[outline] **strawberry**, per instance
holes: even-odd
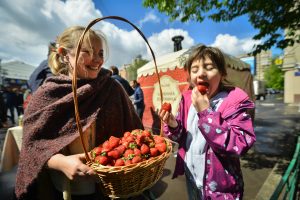
[[[114,149],[117,150],[120,154],[120,155],[124,153],[126,149],[127,148],[123,145],[120,145]]]
[[[132,163],[138,163],[142,161],[142,158],[139,156],[135,156],[134,158],[133,156]]]
[[[128,142],[134,142],[135,140],[134,136],[132,135],[130,136],[129,136],[126,138],[124,139]]]
[[[164,104],[163,102],[162,109],[163,110],[164,110],[168,112],[171,112],[172,108],[171,104],[167,102],[165,102]]]
[[[107,139],[102,145],[103,149],[102,147],[102,152],[107,152],[111,150],[112,150],[112,146],[111,148],[109,141]]]
[[[145,144],[142,144],[141,149],[141,153],[144,154],[148,154],[150,152],[150,148]]]
[[[126,137],[131,136],[131,132],[128,132],[128,131],[124,133],[124,138],[128,138]]]
[[[133,148],[135,149],[133,150],[134,152],[135,157],[136,156],[140,156],[141,154],[141,150],[137,148]]]
[[[108,152],[108,156],[114,158],[114,159],[118,159],[120,156],[120,155],[119,151],[115,150],[110,151]]]
[[[154,140],[156,144],[163,143],[165,142],[165,140],[162,136],[156,135],[154,136]]]
[[[131,155],[134,155],[134,151],[131,149],[127,149],[124,154],[124,157],[127,158]]]
[[[109,141],[110,147],[113,148],[117,147],[119,144],[120,140],[121,139],[113,136],[111,136],[108,141]]]
[[[125,161],[125,166],[132,164],[132,161],[128,159],[128,160]]]
[[[150,131],[146,130],[145,129],[142,133],[143,136],[147,137],[151,137],[151,135],[152,135]]]
[[[95,147],[92,151],[92,155],[94,155],[94,157],[100,155],[102,152],[102,147],[98,146],[99,147]]]
[[[136,141],[137,145],[141,146],[145,139],[145,136],[140,134],[141,135],[137,135]]]
[[[158,143],[160,144],[156,144],[155,147],[156,148],[157,148],[160,153],[162,153],[166,152],[167,147],[165,143]]]
[[[158,149],[154,147],[155,148],[150,148],[150,156],[153,157],[157,156],[159,153]]]
[[[125,164],[124,160],[120,158],[118,159],[117,159],[114,165],[115,166],[124,166]]]
[[[197,84],[197,88],[199,92],[203,95],[207,93],[208,89],[208,87],[206,85],[202,84],[198,85]]]
[[[124,148],[128,148],[129,144],[129,142],[128,142],[124,140],[124,141],[121,142],[121,145],[124,146],[126,147]]]
[[[95,159],[95,163],[96,162],[102,165],[107,165],[109,161],[109,159],[105,156],[99,155],[101,156],[97,156]]]

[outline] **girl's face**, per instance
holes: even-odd
[[[103,48],[101,40],[92,37],[91,42],[93,50],[94,51],[90,52],[88,50],[89,48],[84,43],[81,48],[78,59],[77,72],[77,76],[78,78],[87,79],[93,79],[97,78],[99,72],[103,63]],[[76,48],[70,52],[66,55],[69,56],[69,62],[74,69],[75,65],[75,60]],[[72,75],[72,70],[70,73],[71,77]]]
[[[220,72],[217,67],[217,66],[214,65],[212,61],[209,57],[205,57],[205,59],[197,59],[192,62],[190,74],[191,81],[193,85],[194,86],[198,85],[201,83],[207,84],[208,82],[208,93],[207,93],[209,98],[213,97],[218,91],[219,85],[222,79],[222,76]]]

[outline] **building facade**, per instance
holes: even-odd
[[[290,47],[287,47],[284,51],[284,56],[283,60],[282,69],[284,72],[284,102],[287,103],[300,103],[300,51],[300,44],[298,43],[297,43]]]

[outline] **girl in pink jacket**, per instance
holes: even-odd
[[[189,199],[242,199],[243,195],[243,181],[239,158],[243,154],[248,151],[256,140],[250,115],[246,111],[254,108],[254,104],[245,92],[238,88],[230,87],[226,87],[221,83],[227,74],[226,72],[224,56],[220,50],[212,47],[200,46],[194,50],[185,64],[185,68],[188,72],[192,89],[183,93],[178,112],[175,118],[170,112],[161,109],[158,114],[164,123],[164,132],[167,137],[174,141],[178,142],[179,146],[175,170],[173,177],[185,174],[186,178]]]

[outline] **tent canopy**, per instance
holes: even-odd
[[[192,49],[183,49],[179,51],[175,52],[172,52],[156,58],[157,67],[159,72],[165,72],[168,70],[173,70],[177,67],[178,68],[183,68],[186,60],[192,51],[195,47],[190,48]],[[227,66],[233,69],[240,70],[250,70],[250,65],[244,62],[237,58],[223,52]],[[137,70],[137,77],[152,75],[155,73],[154,61],[152,60]]]

